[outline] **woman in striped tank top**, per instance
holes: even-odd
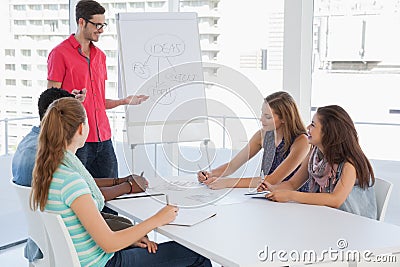
[[[68,230],[82,266],[211,266],[210,261],[194,252],[174,242],[169,242],[157,244],[147,239],[147,233],[158,227],[168,223],[174,220],[178,211],[177,207],[168,205],[151,217],[139,224],[122,230],[113,232],[102,217],[100,210],[104,203],[104,198],[93,179],[81,162],[75,155],[76,150],[84,145],[89,131],[85,110],[78,100],[69,97],[59,99],[53,102],[48,109],[42,121],[37,154],[33,174],[31,204],[33,209],[60,214]]]

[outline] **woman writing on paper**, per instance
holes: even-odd
[[[259,190],[269,189],[272,193],[265,195],[269,199],[280,202],[293,201],[308,204],[328,206],[371,218],[376,219],[377,215],[377,210],[374,187],[375,178],[372,166],[363,152],[358,142],[358,135],[352,120],[346,111],[338,105],[319,107],[308,128],[308,139],[313,148],[304,160],[300,168],[289,181],[276,185],[265,182],[259,186]],[[310,192],[295,192],[306,180],[310,180]]]
[[[262,124],[262,128],[256,132],[245,147],[229,162],[214,169],[210,172],[202,171],[198,171],[198,180],[213,189],[218,189],[230,187],[255,188],[260,184],[261,179],[267,181],[271,184],[277,184],[291,178],[309,151],[310,147],[307,141],[306,129],[300,117],[297,106],[291,95],[284,91],[280,91],[267,96],[264,100],[261,111],[262,111],[260,120]],[[223,178],[232,174],[246,162],[257,154],[262,149],[264,149],[261,170],[261,177],[243,178]],[[306,191],[309,189],[306,182],[300,191]]]
[[[194,252],[174,242],[169,242],[158,245],[147,238],[146,234],[155,228],[168,223],[174,220],[178,211],[177,207],[168,205],[151,217],[141,223],[119,231],[113,232],[108,226],[101,215],[99,210],[104,204],[104,199],[90,174],[75,155],[76,150],[84,145],[89,131],[86,114],[82,105],[78,100],[71,98],[61,98],[51,104],[42,120],[37,155],[33,174],[31,202],[32,208],[60,214],[67,227],[82,266],[211,266],[210,261]],[[131,247],[132,243],[137,247]]]

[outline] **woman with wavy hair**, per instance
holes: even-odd
[[[313,148],[303,162],[300,168],[289,181],[276,185],[272,185],[267,182],[260,185],[259,190],[272,190],[265,198],[280,202],[293,201],[306,204],[323,205],[341,209],[356,214],[376,219],[377,211],[374,187],[375,178],[372,166],[359,145],[358,135],[351,117],[342,107],[335,105],[319,107],[308,128],[308,139]],[[310,192],[294,192],[305,180],[310,180]]]
[[[122,230],[113,232],[100,214],[100,210],[104,205],[104,199],[93,178],[80,161],[75,155],[76,150],[84,145],[89,131],[85,110],[80,102],[73,98],[62,98],[53,102],[48,109],[42,121],[36,160],[33,175],[31,199],[31,205],[33,209],[60,214],[68,230],[78,255],[81,266],[212,266],[209,260],[175,242],[167,242],[159,245],[147,239],[147,233],[156,228],[174,220],[178,211],[177,207],[168,205],[153,216],[143,222]]]
[[[278,91],[266,97],[262,105],[260,120],[262,124],[262,128],[256,132],[245,147],[229,162],[214,169],[210,172],[202,171],[198,172],[198,181],[206,184],[213,189],[217,189],[229,187],[256,188],[260,183],[262,179],[272,184],[277,184],[291,178],[309,151],[310,147],[307,141],[306,130],[299,113],[296,103],[290,94],[283,91]],[[263,148],[263,156],[261,168],[261,177],[243,178],[221,178],[230,175],[246,162],[255,156]],[[307,182],[299,190],[307,192],[308,188]]]

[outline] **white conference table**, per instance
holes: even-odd
[[[324,261],[332,262],[328,256],[324,250],[331,251],[337,251],[337,255],[348,250],[362,252],[372,251],[375,255],[400,252],[400,226],[380,222],[331,208],[293,203],[278,203],[263,199],[251,198],[243,195],[248,189],[234,189],[227,195],[233,204],[214,204],[197,207],[195,208],[201,210],[215,210],[217,215],[191,227],[184,226],[168,225],[157,228],[159,233],[175,241],[224,266],[282,266],[291,264],[298,266],[304,263],[279,261],[277,253],[281,250],[287,252],[287,255],[281,254],[281,258],[289,260],[296,256],[294,250],[302,255],[308,251],[314,251],[317,257],[325,256]],[[115,200],[109,201],[106,205],[123,215],[137,222],[147,219],[164,205],[165,196]],[[338,248],[337,240],[343,240],[340,245],[348,244],[343,250]],[[182,191],[168,190],[164,193],[173,194],[182,194]],[[205,188],[195,190],[197,194],[211,189]],[[265,258],[266,254],[270,256],[263,262],[259,257]],[[259,253],[267,247],[268,253]],[[233,199],[238,199],[236,204]],[[276,254],[271,254],[274,250]]]

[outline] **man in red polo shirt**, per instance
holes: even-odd
[[[106,109],[114,108],[118,106],[127,104],[136,105],[144,101],[149,97],[143,95],[129,96],[123,99],[114,100],[105,98],[105,81],[107,78],[106,57],[104,53],[92,43],[97,42],[101,33],[107,25],[105,22],[105,9],[98,2],[91,0],[80,0],[76,6],[76,12],[77,32],[57,46],[51,51],[48,57],[48,88],[54,87],[58,88],[62,88],[77,95],[77,97],[85,97],[83,104],[86,109],[90,131],[85,146],[78,150],[76,154],[87,168],[93,177],[118,177],[118,166],[116,157],[111,140],[111,131],[109,121],[106,113]]]

